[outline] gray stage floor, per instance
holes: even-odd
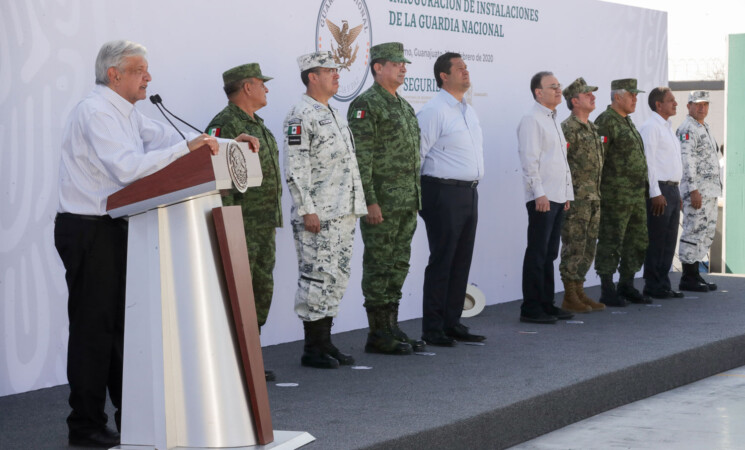
[[[507,447],[605,411],[745,364],[745,298],[745,277],[712,276],[721,289],[707,294],[688,293],[685,299],[656,300],[654,306],[632,306],[583,315],[555,325],[529,325],[518,322],[519,301],[491,306],[475,318],[463,320],[475,332],[489,336],[484,346],[459,344],[456,348],[428,348],[435,355],[389,356],[363,354],[366,329],[334,335],[334,343],[344,351],[351,352],[363,368],[331,370],[306,369],[300,366],[301,341],[264,348],[265,364],[276,372],[279,379],[268,387],[275,429],[308,431],[318,440],[304,448],[316,449],[394,448],[399,449],[494,449]],[[0,448],[66,448],[67,386],[0,398]],[[420,320],[405,321],[404,330],[418,337]],[[295,387],[280,387],[281,383],[297,383]],[[597,287],[590,290],[592,296],[600,295]],[[636,280],[640,289],[644,280]]]

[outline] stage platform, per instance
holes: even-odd
[[[293,342],[264,348],[265,364],[277,373],[278,381],[268,384],[274,429],[307,431],[317,439],[304,449],[496,449],[508,447],[601,412],[731,369],[745,364],[745,276],[710,276],[720,290],[705,294],[688,293],[685,299],[655,300],[655,305],[611,308],[603,312],[576,315],[573,321],[562,321],[554,325],[531,325],[518,322],[519,302],[511,302],[487,307],[479,316],[462,320],[472,331],[489,337],[483,346],[460,344],[453,348],[428,347],[434,355],[392,356],[364,354],[365,329],[333,335],[337,347],[356,356],[358,368],[323,370],[303,368],[299,364],[303,342]],[[0,398],[0,449],[66,449],[67,385],[53,388]],[[410,320],[401,325],[407,333],[419,337],[420,320]],[[589,289],[590,296],[599,297],[599,287]],[[636,279],[636,286],[641,289],[644,280]],[[282,383],[294,383],[298,386],[282,387]],[[557,304],[561,302],[562,293],[557,293]],[[680,274],[672,274],[675,285]]]

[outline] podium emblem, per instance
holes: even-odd
[[[236,141],[230,141],[227,146],[227,158],[229,173],[236,189],[241,193],[245,193],[248,187],[248,180],[247,159],[241,146]]]

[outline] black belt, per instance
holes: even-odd
[[[679,182],[673,181],[659,181],[657,182],[661,185],[678,186],[679,184]]]
[[[467,181],[451,179],[447,179],[428,176],[421,176],[421,182],[429,182],[448,185],[460,186],[465,187],[476,188],[479,183],[478,180],[471,181]]]

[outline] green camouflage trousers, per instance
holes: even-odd
[[[259,327],[263,326],[266,322],[270,307],[273,295],[273,272],[275,264],[275,256],[276,250],[275,241],[276,229],[266,227],[264,228],[254,228],[250,229],[246,228],[246,240],[249,258],[253,289],[258,323]]]
[[[561,280],[568,281],[585,281],[585,277],[595,257],[596,245],[600,220],[600,200],[577,200],[572,202],[570,208],[565,216],[561,236],[562,243],[560,268]]]
[[[638,201],[626,202],[619,202],[615,199],[606,197],[601,200],[601,213],[599,229],[599,237],[596,255],[595,266],[598,275],[613,275],[618,268],[621,278],[632,278],[640,270],[645,258],[648,241],[646,204],[644,196],[638,196]]]
[[[374,308],[393,303],[398,303],[402,296],[401,290],[409,271],[409,263],[411,251],[411,243],[417,224],[417,211],[411,211],[384,214],[384,221],[377,225],[368,225],[363,216],[360,220],[360,229],[364,244],[362,285],[362,291],[365,299],[364,308]]]
[[[356,217],[353,213],[348,215],[321,222],[321,230],[318,234],[306,231],[302,217],[297,221],[292,222],[293,232],[298,260],[299,276],[295,300],[295,311],[302,321],[315,321],[330,317],[336,317],[340,302],[346,290],[349,278],[355,231]]]

